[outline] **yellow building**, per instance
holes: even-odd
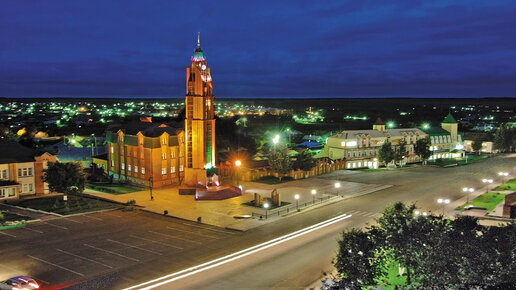
[[[183,185],[194,186],[207,184],[207,170],[215,166],[215,123],[213,106],[212,81],[210,71],[198,39],[197,46],[191,59],[190,65],[186,70],[186,86],[185,107],[186,107],[184,124],[155,124],[150,121],[111,126],[108,130],[106,135],[107,147],[107,173],[120,180],[158,188],[167,185]],[[97,165],[102,166],[99,160]]]

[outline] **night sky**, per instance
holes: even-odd
[[[18,97],[53,96],[159,96],[182,97],[185,93],[185,71],[196,44],[197,32],[201,32],[201,44],[212,72],[216,97],[400,97],[478,97],[491,96],[514,97],[516,86],[516,3],[512,1],[377,1],[358,0],[348,1],[204,1],[69,1],[42,1],[4,0],[0,7],[0,96]]]

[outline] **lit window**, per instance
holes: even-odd
[[[135,173],[138,173],[138,166],[135,165],[134,170]]]
[[[8,197],[12,197],[16,195],[15,189],[13,188],[9,188],[7,189]]]
[[[114,167],[114,160],[111,160],[111,166]]]
[[[171,166],[170,169],[170,173],[175,173],[175,166]]]
[[[175,158],[175,151],[171,151],[171,158]]]
[[[166,145],[166,138],[162,138],[162,144],[165,145]]]
[[[114,153],[114,148],[112,145],[110,148],[110,153]]]
[[[161,170],[162,175],[165,175],[167,173],[166,168],[162,168],[162,172]]]
[[[162,157],[161,155],[163,161],[164,160],[166,159],[166,153],[164,152],[162,152]]]
[[[142,167],[141,169],[141,173],[144,174],[145,174],[145,167]]]
[[[121,169],[124,170],[125,170],[125,163],[122,163],[121,165]]]
[[[128,166],[128,171],[131,171],[131,167],[132,168],[130,164]]]
[[[183,165],[180,165],[179,167],[179,171],[182,172],[184,170]]]

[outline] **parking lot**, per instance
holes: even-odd
[[[12,276],[23,274],[34,278],[40,282],[44,288],[59,288],[73,286],[96,277],[104,277],[128,270],[147,271],[155,265],[181,267],[182,257],[195,257],[195,250],[202,256],[210,253],[205,252],[225,239],[232,238],[242,235],[242,233],[138,211],[128,212],[115,210],[110,211],[33,222],[24,227],[0,231],[0,279],[6,279]],[[96,281],[93,283],[111,283],[108,281]]]

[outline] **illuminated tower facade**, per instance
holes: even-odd
[[[185,106],[186,110],[185,123],[186,152],[185,181],[186,185],[194,185],[199,184],[206,185],[206,170],[215,166],[215,126],[212,84],[210,69],[207,65],[205,56],[200,46],[200,37],[198,34],[198,39],[197,46],[191,59],[190,65],[186,70],[186,89]]]

